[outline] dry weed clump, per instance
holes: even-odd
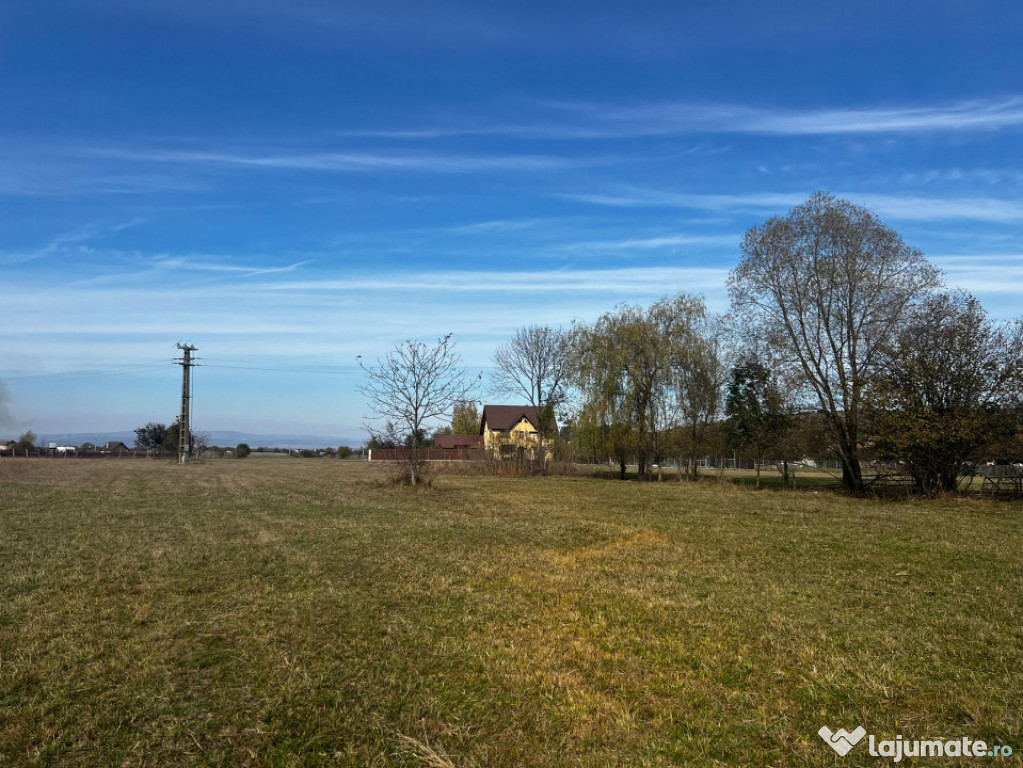
[[[457,762],[448,755],[442,747],[431,745],[427,737],[421,740],[399,733],[397,737],[399,748],[397,756],[414,760],[416,764],[432,768],[475,768],[476,762]]]

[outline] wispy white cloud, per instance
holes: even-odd
[[[680,290],[705,294],[715,310],[726,307],[725,270],[669,268],[504,271],[464,270],[423,270],[386,273],[370,272],[305,280],[286,280],[238,275],[234,279],[191,285],[161,279],[159,272],[148,283],[114,282],[98,286],[59,284],[40,285],[19,280],[0,285],[0,302],[12,315],[35,314],[31,334],[22,326],[0,327],[1,373],[11,370],[13,361],[26,361],[13,367],[50,370],[78,369],[90,360],[102,360],[106,366],[135,363],[144,355],[153,356],[183,337],[197,343],[201,355],[266,353],[333,361],[350,361],[355,353],[376,354],[406,337],[432,338],[452,331],[480,363],[488,360],[495,344],[527,323],[567,324],[576,319],[589,322],[621,301],[646,302]],[[190,308],[172,319],[153,316],[153,306]],[[60,308],[59,312],[38,313],[39,306]],[[97,312],[97,307],[116,308],[116,322],[110,312]],[[358,326],[355,336],[342,329]]]
[[[94,248],[88,244],[94,241],[112,238],[123,231],[143,224],[142,220],[135,220],[114,225],[95,223],[90,223],[73,230],[57,234],[44,244],[38,247],[14,251],[0,251],[0,264],[12,265],[52,257],[71,252],[80,253],[94,253]]]
[[[983,197],[951,197],[947,198],[906,196],[878,193],[851,193],[837,192],[836,195],[868,208],[884,217],[898,220],[925,221],[967,220],[997,223],[1018,223],[1023,221],[1023,201]],[[691,209],[720,212],[783,212],[804,202],[808,194],[782,193],[761,193],[741,195],[701,194],[687,194],[639,188],[627,188],[621,191],[602,194],[587,193],[559,195],[567,199],[603,206],[626,208],[661,207]]]
[[[654,250],[692,246],[735,246],[741,241],[742,234],[695,235],[687,235],[679,234],[645,238],[630,238],[626,239],[582,242],[570,244],[560,247],[564,250],[573,251],[615,251]]]
[[[225,263],[218,261],[219,257],[196,254],[188,256],[159,256],[153,259],[152,263],[157,267],[165,269],[235,274],[247,276],[257,276],[292,272],[314,261],[306,260],[278,267],[259,266],[251,264],[247,265]]]
[[[953,268],[958,267],[969,268],[978,264],[993,266],[1000,265],[1023,266],[1023,253],[984,253],[982,254],[959,254],[951,255],[945,254],[931,255],[930,258],[944,268]]]
[[[531,219],[507,219],[484,221],[450,227],[447,231],[456,234],[485,234],[511,232],[517,232],[536,228],[549,220],[540,218]]]
[[[343,279],[330,278],[312,281],[299,281],[262,284],[257,290],[292,292],[411,291],[452,291],[498,296],[509,293],[546,294],[557,293],[610,293],[622,296],[633,294],[659,295],[676,290],[695,291],[724,286],[727,270],[715,268],[691,267],[638,267],[615,269],[574,269],[518,271],[434,271],[385,274],[354,274]]]
[[[1023,185],[1023,172],[1017,167],[993,168],[960,168],[934,169],[918,171],[904,171],[893,177],[905,184],[916,184],[931,185],[941,183],[961,184],[965,182],[985,184],[991,186],[1010,184]]]
[[[696,134],[791,136],[813,136],[920,133],[1010,129],[1023,127],[1023,97],[1010,96],[1002,98],[913,105],[869,105],[858,107],[789,108],[753,106],[735,103],[656,102],[635,104],[550,101],[532,105],[537,116],[528,123],[467,124],[464,119],[456,125],[420,128],[347,131],[339,135],[363,138],[392,139],[426,139],[489,135],[535,139],[617,139]],[[709,145],[704,142],[686,151],[695,154],[712,154],[728,151],[731,147]]]
[[[1023,295],[1023,254],[971,254],[967,255],[941,255],[932,257],[932,261],[942,269],[949,284],[955,287],[964,289],[974,294],[1001,297]],[[1018,302],[1014,301],[1014,314],[1019,312]]]
[[[320,151],[300,152],[251,152],[125,147],[87,147],[78,150],[81,155],[128,161],[162,163],[209,167],[213,166],[342,173],[391,172],[448,173],[474,173],[500,171],[547,172],[588,166],[598,161],[546,155],[520,154],[450,154],[411,151],[347,152]]]
[[[3,134],[0,138],[0,196],[38,198],[67,198],[97,195],[126,195],[195,192],[208,191],[206,181],[180,173],[177,169],[175,173],[149,172],[141,169],[137,172],[93,163],[90,158],[68,155],[62,146],[41,140]]]
[[[794,193],[769,193],[740,195],[718,194],[692,194],[634,187],[624,187],[617,191],[606,193],[570,193],[557,195],[565,199],[602,206],[628,208],[660,207],[693,209],[708,211],[761,211],[767,209],[789,208],[799,204],[806,199],[805,195]]]
[[[936,131],[988,130],[1023,126],[1023,97],[1010,97],[993,100],[971,100],[952,103],[915,106],[898,105],[851,108],[786,109],[753,107],[735,104],[695,104],[659,103],[631,106],[563,103],[557,106],[568,112],[579,115],[596,126],[603,126],[610,134],[645,135],[706,132],[719,133],[803,136]]]

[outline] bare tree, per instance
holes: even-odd
[[[522,397],[535,409],[537,420],[537,445],[535,460],[538,466],[543,467],[545,460],[545,448],[550,438],[550,427],[555,415],[555,411],[566,399],[566,387],[570,370],[570,336],[560,328],[534,325],[518,330],[510,341],[498,348],[493,357],[495,368],[493,384],[495,390],[511,397]]]
[[[407,482],[412,485],[420,483],[424,468],[420,442],[416,437],[422,434],[433,419],[450,418],[455,404],[471,399],[479,380],[468,381],[449,333],[432,346],[412,339],[399,344],[372,367],[364,364],[360,355],[358,361],[367,378],[358,390],[366,398],[372,419],[385,421],[392,432],[397,431],[398,437],[408,440]],[[369,423],[366,430],[376,438],[381,430]]]
[[[906,245],[895,231],[882,224],[867,210],[819,191],[784,217],[775,217],[745,233],[742,259],[728,279],[734,309],[748,318],[750,327],[766,338],[784,365],[796,368],[805,387],[824,415],[843,470],[843,484],[849,491],[861,492],[864,486],[860,464],[860,427],[865,394],[883,345],[895,335],[914,305],[940,285],[940,275],[919,250]]]
[[[200,456],[204,454],[211,448],[212,440],[210,433],[206,431],[193,431],[192,436],[192,449],[195,455]]]

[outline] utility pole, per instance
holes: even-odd
[[[189,464],[191,447],[190,442],[190,368],[195,365],[190,354],[198,348],[189,344],[179,343],[175,346],[183,352],[183,358],[174,361],[183,367],[183,374],[181,412],[179,419],[179,453],[178,460],[180,464]]]

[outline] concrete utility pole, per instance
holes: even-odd
[[[190,456],[190,401],[191,397],[190,390],[190,368],[196,364],[192,361],[191,352],[198,350],[193,345],[178,343],[177,348],[183,351],[183,358],[174,361],[183,367],[183,375],[181,413],[179,419],[179,464],[189,464]]]

